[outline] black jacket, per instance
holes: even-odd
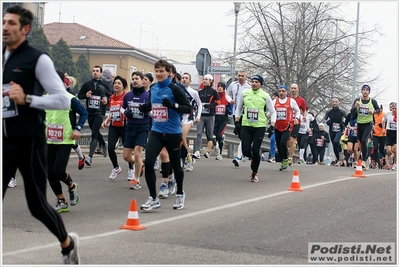
[[[3,71],[3,85],[10,83],[10,81],[20,84],[23,89],[25,94],[42,96],[45,90],[36,79],[35,74],[35,68],[38,60],[42,52],[30,46],[26,40],[11,53],[4,66]],[[43,136],[45,129],[45,114],[43,110],[31,108],[27,105],[17,105],[18,112],[18,116],[7,118],[3,118],[3,136],[11,137],[22,136]],[[5,45],[3,51],[3,58],[5,51]]]

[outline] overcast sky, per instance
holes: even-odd
[[[197,52],[201,47],[208,48],[210,52],[224,50],[233,50],[234,40],[234,27],[233,2],[227,1],[204,1],[200,2],[186,1],[144,1],[60,1],[51,1],[46,4],[45,23],[58,22],[75,22],[96,30],[114,38],[143,49],[166,49],[187,50]],[[389,103],[398,97],[398,11],[398,2],[389,1],[360,2],[360,27],[370,27],[374,24],[380,24],[383,36],[377,35],[373,37],[377,42],[375,46],[369,48],[375,55],[370,64],[370,72],[376,75],[382,71],[381,83],[372,86],[371,96],[373,96],[373,87],[386,88],[385,93],[377,99],[379,103],[383,104],[386,110]],[[344,20],[356,20],[357,2],[346,3]],[[356,93],[360,93],[360,88]]]

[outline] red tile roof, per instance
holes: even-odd
[[[62,37],[70,47],[90,47],[122,49],[137,49],[130,45],[105,35],[97,31],[77,23],[61,23],[55,22],[53,23],[45,24],[43,27],[44,34],[45,34],[51,45],[56,44]]]

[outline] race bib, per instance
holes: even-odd
[[[139,103],[131,101],[129,103],[129,108],[132,110],[133,114],[133,118],[137,119],[141,119],[144,118],[144,113],[142,112],[140,112],[139,107],[142,103]]]
[[[64,125],[60,124],[48,124],[47,131],[47,141],[50,142],[63,142],[64,138]]]
[[[368,116],[369,114],[369,107],[367,106],[360,106],[359,109],[359,115],[364,116]]]
[[[168,111],[166,106],[165,108],[162,104],[158,103],[156,104],[152,104],[152,116],[154,121],[157,122],[167,122],[168,120]]]
[[[397,124],[395,122],[391,121],[389,124],[391,130],[397,130]]]
[[[3,101],[2,108],[2,116],[3,118],[7,118],[14,117],[18,115],[18,110],[17,105],[15,101],[10,99],[9,96],[9,90],[10,84],[3,84],[2,87],[3,87],[2,94]]]
[[[110,107],[110,114],[111,120],[112,122],[121,121],[122,117],[120,111],[120,105],[114,105]]]
[[[335,132],[337,132],[341,130],[340,124],[338,123],[333,123],[332,127],[332,131]]]
[[[88,107],[92,109],[100,109],[101,97],[102,96],[91,95],[89,99]]]
[[[286,120],[287,118],[287,112],[286,108],[277,108],[276,111],[276,120]]]
[[[202,110],[202,114],[210,114],[210,108],[209,107],[207,108],[204,107],[205,104],[203,104]]]
[[[218,115],[225,115],[226,113],[226,106],[224,105],[217,105],[215,108],[215,114]]]
[[[247,118],[248,122],[258,122],[258,120],[259,110],[255,108],[247,108]]]
[[[324,140],[322,139],[316,139],[316,146],[319,147],[323,147],[324,145]]]

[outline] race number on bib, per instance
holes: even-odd
[[[121,121],[120,105],[114,105],[110,107],[110,115],[111,119],[113,122],[120,121]]]
[[[156,122],[167,122],[168,120],[168,111],[166,106],[165,108],[162,104],[156,103],[157,104],[152,104],[152,112],[153,120]]]
[[[224,105],[217,105],[215,108],[215,114],[218,115],[225,115],[226,113],[226,106]]]
[[[285,108],[276,108],[276,120],[286,120],[287,118],[287,109]]]
[[[9,96],[9,90],[10,84],[3,84],[2,87],[3,87],[2,94],[3,101],[2,108],[2,117],[4,118],[8,118],[13,117],[18,115],[18,110],[17,105],[15,101],[10,99]]]
[[[145,113],[141,112],[140,113],[139,106],[144,103],[139,103],[131,101],[130,103],[129,101],[129,107],[132,111],[133,115],[133,118],[137,119],[141,119],[144,118],[144,114]]]
[[[257,122],[258,120],[259,110],[256,108],[247,108],[247,120],[250,122]]]
[[[89,102],[88,107],[94,109],[100,109],[101,97],[102,96],[91,95],[89,99]]]
[[[64,125],[60,124],[49,124],[47,128],[47,141],[50,142],[63,142],[64,138]]]

